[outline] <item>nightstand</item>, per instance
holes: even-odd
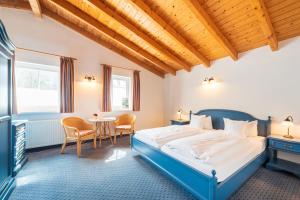
[[[173,125],[186,125],[190,123],[190,121],[188,120],[170,120],[172,126]]]
[[[266,166],[268,168],[274,170],[280,170],[287,171],[294,174],[299,177],[300,177],[300,164],[285,160],[278,158],[277,157],[277,151],[282,151],[290,153],[299,155],[300,157],[300,139],[291,139],[285,138],[281,136],[276,135],[272,135],[268,137],[268,148],[270,152],[270,159]]]

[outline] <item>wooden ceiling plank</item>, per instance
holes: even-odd
[[[190,71],[191,69],[190,65],[176,55],[171,52],[163,45],[159,43],[153,39],[147,34],[143,31],[137,26],[133,23],[126,19],[122,16],[116,11],[111,8],[102,1],[96,0],[88,0],[87,2],[91,3],[93,5],[111,17],[134,33],[147,42],[152,46],[157,49],[161,52],[181,65],[182,65],[185,70]]]
[[[140,66],[153,73],[163,78],[164,78],[164,73],[143,62],[135,57],[126,52],[121,50],[113,45],[105,41],[91,33],[81,28],[75,24],[56,14],[48,10],[44,10],[44,14],[58,22],[81,34],[82,35],[103,46],[124,57]]]
[[[272,51],[274,51],[278,50],[278,42],[271,20],[269,16],[268,11],[263,1],[264,0],[251,0],[255,11],[256,11],[257,17],[261,28],[263,32],[267,38],[269,46],[271,47]]]
[[[209,15],[207,14],[205,10],[200,4],[198,0],[184,0],[185,3],[197,18],[203,25],[207,30],[216,40],[226,51],[229,54],[233,60],[237,60],[238,58],[238,53],[236,50],[228,40],[221,32]]]
[[[42,17],[42,12],[39,0],[29,0],[29,3],[33,12],[35,16],[40,17]]]
[[[176,70],[163,62],[142,48],[138,46],[131,41],[127,39],[113,30],[109,28],[97,20],[81,10],[70,3],[69,3],[64,0],[49,0],[53,3],[59,7],[64,10],[93,27],[110,38],[116,41],[126,47],[130,49],[153,63],[165,71],[172,74],[172,75],[176,75]]]
[[[147,5],[144,0],[131,0],[133,4],[134,4],[141,10],[149,16],[155,22],[159,25],[165,30],[178,41],[186,48],[191,52],[206,66],[210,66],[210,61],[201,53],[185,38],[179,33],[171,26],[168,23],[165,19],[164,19]]]
[[[43,14],[66,26],[75,31],[88,38],[105,47],[122,56],[135,63],[149,71],[163,78],[165,74],[160,69],[145,63],[125,51],[123,51],[113,45],[89,32],[60,16],[53,12],[49,10],[44,8],[43,10]],[[0,7],[4,7],[11,8],[26,10],[31,10],[31,8],[28,2],[16,0],[12,2],[9,0],[1,0],[0,3]]]

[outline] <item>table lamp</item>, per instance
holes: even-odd
[[[182,119],[182,109],[180,109],[177,111],[177,115],[179,115],[179,119],[177,119],[181,121]]]
[[[287,117],[282,123],[284,125],[288,126],[288,130],[287,135],[284,135],[283,137],[291,139],[295,138],[291,135],[290,134],[290,128],[293,124],[293,117],[291,115]]]

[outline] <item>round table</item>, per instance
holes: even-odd
[[[104,117],[102,118],[90,118],[88,121],[96,124],[96,130],[99,135],[98,135],[100,142],[100,146],[101,144],[101,140],[109,137],[110,140],[113,145],[114,143],[112,139],[111,130],[110,125],[111,127],[112,122],[113,122],[117,119],[114,117]]]

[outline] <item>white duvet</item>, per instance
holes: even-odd
[[[203,132],[203,129],[191,127],[188,125],[173,125],[171,126],[162,127],[158,128],[146,129],[139,131],[138,130],[134,136],[134,137],[139,140],[145,143],[153,146],[159,148],[168,142],[185,137],[191,136],[199,134]]]
[[[237,138],[230,137],[222,130],[217,131],[188,137],[171,141],[160,147],[162,151],[175,158],[208,175],[211,175],[211,171],[214,170],[217,172],[218,183],[224,180],[257,156],[265,150],[265,138],[257,136],[258,137]]]

